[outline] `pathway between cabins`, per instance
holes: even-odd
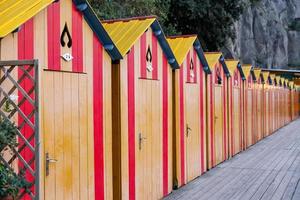
[[[300,200],[300,119],[299,119],[278,130],[277,132],[254,145],[247,150],[237,155],[233,158],[223,163],[186,185],[177,190],[172,192],[165,200],[182,199],[192,200],[194,199],[215,200],[239,199],[244,200],[251,199],[255,200],[262,199],[270,199],[275,200],[280,199],[287,200],[291,199],[296,200]]]

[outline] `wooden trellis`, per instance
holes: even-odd
[[[28,189],[21,191],[19,198],[32,199],[39,199],[39,116],[38,81],[38,60],[19,60],[17,61],[0,61],[0,114],[1,118],[8,119],[17,124],[18,129],[17,134],[18,147],[9,149],[9,154],[0,155],[0,162],[8,167],[12,168],[18,173],[24,175],[27,181],[30,185]],[[5,105],[9,102],[10,110],[4,110]]]

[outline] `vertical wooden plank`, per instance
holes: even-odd
[[[80,199],[80,152],[81,146],[80,141],[80,135],[79,126],[80,120],[79,109],[79,75],[75,74],[72,74],[71,79],[71,97],[72,101],[71,108],[71,128],[72,132],[71,151],[72,179],[72,187],[73,199]]]
[[[53,70],[59,70],[61,69],[60,58],[61,53],[60,46],[60,11],[61,9],[60,2],[57,2],[52,4],[47,7],[47,43],[48,61],[48,65],[46,68]]]
[[[46,83],[42,89],[43,103],[42,111],[44,115],[43,116],[42,121],[43,119],[43,133],[44,133],[43,137],[45,141],[45,153],[49,153],[49,156],[54,156],[55,152],[54,147],[55,143],[54,138],[55,133],[54,122],[55,115],[54,110],[55,105],[54,98],[54,80],[53,73],[49,73],[45,72],[43,82]],[[51,200],[56,199],[56,194],[55,190],[56,186],[55,167],[55,165],[49,165],[49,170],[50,174],[49,176],[45,176],[45,199],[47,200]]]
[[[70,31],[72,30],[72,42],[73,40],[72,49],[72,54],[74,58],[73,60],[72,71],[75,72],[83,72],[83,20],[82,13],[78,11],[74,3],[72,6],[72,29],[70,29]]]
[[[103,75],[103,101],[104,117],[103,121],[104,125],[104,142],[105,140],[104,147],[105,169],[105,199],[112,199],[113,197],[113,190],[112,192],[113,184],[112,186],[113,182],[112,168],[113,170],[112,161],[112,140],[114,139],[112,133],[112,104],[111,77],[112,68],[111,63],[111,59],[109,55],[104,51],[103,52],[103,70],[102,77]],[[104,74],[106,75],[104,77],[103,74]]]
[[[93,89],[94,91],[93,69],[94,71],[93,64],[93,43],[94,35],[88,24],[83,19],[83,32],[85,40],[84,41],[84,60],[85,70],[87,74],[88,78],[87,83],[87,91],[88,95],[87,104],[87,123],[88,121],[87,130],[87,177],[88,199],[95,199],[95,186],[94,163],[94,113],[93,109],[94,101],[94,96]]]
[[[39,77],[39,81],[40,85],[37,87],[42,88],[43,86],[42,82],[43,78],[43,71],[46,67],[48,62],[47,51],[48,46],[47,42],[39,42],[42,41],[47,41],[47,30],[48,26],[47,21],[47,10],[45,9],[39,13],[35,16],[34,31],[34,58],[39,58],[39,65],[38,69]],[[40,161],[39,166],[40,164],[40,169],[45,169],[44,162],[45,159],[44,154],[45,156],[44,147],[44,139],[42,134],[40,137]],[[40,184],[39,195],[41,200],[45,199],[44,198],[44,188],[45,174],[45,170],[40,170]],[[41,92],[40,94],[39,93],[40,97],[39,107],[43,107]],[[40,110],[39,116],[41,120],[43,115],[41,108]],[[43,124],[40,119],[40,130],[43,130]]]
[[[64,105],[63,103],[65,98],[63,84],[63,73],[55,72],[43,72],[49,77],[51,73],[53,77],[52,81],[52,85],[51,82],[45,82],[45,86],[46,85],[50,84],[50,87],[53,86],[54,91],[49,98],[51,98],[55,101],[53,107],[49,105],[44,105],[45,107],[49,106],[50,108],[54,110],[54,117],[53,115],[54,127],[53,136],[55,140],[54,145],[54,149],[55,153],[49,157],[59,160],[54,164],[56,170],[54,175],[56,180],[55,189],[55,199],[64,199],[64,178],[65,174],[63,168],[64,170],[64,139],[63,135],[62,130],[64,130],[64,121],[63,116]],[[46,199],[50,193],[46,193],[45,195]],[[53,176],[51,171],[49,175]],[[48,187],[48,185],[45,186]]]
[[[88,148],[89,150],[88,141],[88,89],[87,91],[88,83],[88,76],[86,75],[79,75],[78,80],[78,100],[79,120],[78,118],[79,124],[79,158],[79,175],[80,173],[79,182],[79,188],[80,194],[79,199],[89,199],[88,194],[89,185],[88,184],[88,176],[89,172],[88,165]]]
[[[60,31],[61,33],[64,29],[65,25],[67,25],[69,31],[71,34],[73,26],[72,21],[72,11],[73,1],[67,0],[63,0],[65,1],[60,1],[60,22],[56,21],[60,24]],[[67,34],[65,34],[64,38],[65,44],[66,42],[65,46],[60,46],[61,55],[60,56],[65,54],[67,53],[72,54],[72,52],[73,44],[72,47],[67,47],[69,46],[67,44],[69,40],[68,39]],[[68,62],[60,58],[61,70],[66,71],[72,71],[73,61],[74,60],[72,60]]]
[[[64,192],[64,199],[72,199],[73,197],[72,190],[73,186],[72,177],[73,170],[72,169],[72,142],[73,138],[72,131],[72,114],[71,116],[72,110],[71,106],[72,104],[72,99],[71,74],[67,73],[65,73],[63,79],[63,87],[65,91],[64,99],[63,104],[64,110],[63,119],[64,127],[62,137],[63,137],[64,145],[63,144],[64,150],[64,179],[63,183],[64,187],[63,186]]]

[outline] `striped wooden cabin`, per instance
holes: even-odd
[[[228,158],[228,143],[227,122],[228,118],[227,114],[227,105],[228,101],[227,96],[227,77],[226,72],[228,72],[224,59],[221,53],[216,52],[212,52],[208,53],[206,51],[205,56],[212,74],[207,76],[207,89],[206,87],[207,95],[207,123],[208,121],[207,130],[207,165],[208,169],[213,167],[222,162]]]
[[[270,107],[272,99],[270,97],[270,87],[271,83],[269,78],[270,72],[266,71],[262,71],[261,74],[262,74],[263,88],[263,137],[269,136],[271,133],[270,126],[271,128],[271,121],[270,119],[271,115],[271,111]]]
[[[180,36],[168,37],[168,41],[177,61],[180,66],[180,69],[173,72],[174,95],[173,97],[175,108],[174,112],[175,126],[175,133],[174,137],[175,151],[172,153],[175,153],[174,179],[175,187],[179,187],[197,177],[206,171],[206,119],[206,112],[205,108],[206,104],[205,99],[205,76],[208,71],[208,67],[199,41],[196,35],[187,35],[185,36]]]
[[[255,143],[259,141],[263,138],[263,125],[264,127],[263,120],[263,79],[261,75],[261,69],[257,68],[254,69],[255,81],[254,85],[255,95],[255,102],[254,107],[255,119],[254,126],[255,124],[254,139]]]
[[[277,76],[275,77],[276,81],[276,90],[275,88],[276,92],[275,91],[276,95],[276,108],[277,106],[276,114],[277,128],[275,129],[278,129],[282,127],[282,122],[280,114],[282,109],[283,108],[279,106],[283,106],[281,105],[282,97],[281,92],[282,88],[281,90],[282,85],[281,84],[281,80],[280,76],[275,75]]]
[[[291,91],[289,85],[289,81],[286,77],[285,79],[285,85],[284,83],[285,94],[285,99],[286,107],[284,115],[285,115],[285,125],[286,125],[291,122],[291,114],[290,116],[291,110],[291,95],[290,97]]]
[[[229,154],[231,157],[243,150],[243,93],[243,73],[239,61],[226,59],[225,62],[228,69],[228,81],[227,90],[228,94],[227,95],[228,101],[227,105],[228,133]]]
[[[270,121],[271,119],[270,127],[271,133],[274,133],[276,130],[276,123],[275,116],[277,107],[276,109],[275,105],[276,101],[275,93],[276,83],[275,74],[270,73],[269,78],[269,83],[270,83],[269,87],[270,97]]]
[[[254,144],[254,139],[253,135],[254,131],[254,124],[255,116],[253,111],[254,107],[254,78],[255,80],[254,74],[252,70],[252,65],[244,64],[242,67],[243,72],[245,79],[243,83],[244,96],[243,100],[244,104],[244,108],[243,106],[244,112],[243,111],[244,117],[243,116],[244,125],[244,145],[245,149],[249,147]]]
[[[87,1],[83,0],[61,0],[57,2],[53,0],[22,0],[18,1],[5,1],[0,3],[0,11],[0,60],[14,60],[37,59],[39,63],[40,91],[40,137],[41,141],[40,162],[40,199],[112,199],[112,168],[111,151],[112,147],[111,126],[111,58],[118,59],[118,53],[112,41],[103,28]],[[26,103],[21,108],[27,115],[30,111],[30,106]],[[30,82],[25,80],[22,85],[27,92],[30,88]],[[23,75],[20,70],[15,74],[15,78],[19,78]],[[27,138],[29,133],[25,130],[21,130]],[[31,155],[28,150],[27,158],[30,159]],[[46,160],[46,154],[53,160]],[[48,172],[44,172],[46,168],[50,168]]]
[[[172,69],[179,68],[178,64],[159,24],[154,16],[103,21],[103,25],[115,43],[117,48],[121,53],[122,59],[113,63],[112,89],[113,93],[113,166],[114,185],[113,186],[115,199],[159,199],[171,192],[172,188],[173,166],[172,150],[173,152],[172,134],[173,130],[172,119],[173,115],[172,106]]]

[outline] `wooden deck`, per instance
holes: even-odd
[[[274,200],[281,199],[286,200],[291,199],[296,200],[300,199],[300,119],[299,119],[282,128],[272,135],[264,139],[247,150],[237,155],[233,158],[221,164],[188,184],[173,192],[165,200],[184,199],[191,200],[195,199],[214,200],[239,199],[244,200],[251,199],[255,200],[262,199],[270,199]]]

